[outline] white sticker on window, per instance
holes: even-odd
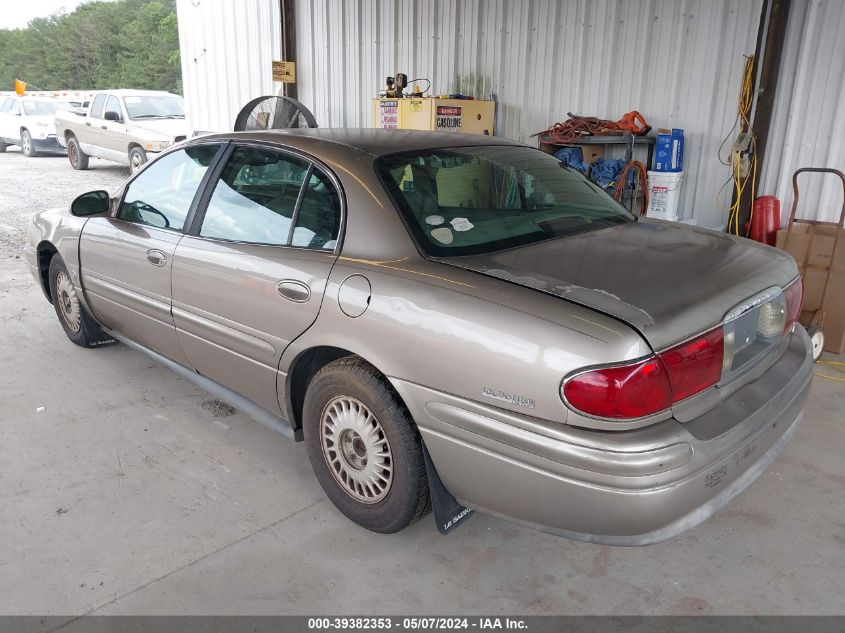
[[[474,226],[467,218],[459,217],[451,220],[451,224],[455,231],[463,232],[474,228]]]
[[[451,230],[445,227],[432,229],[431,234],[437,241],[447,245],[452,243],[454,238]]]
[[[425,218],[426,223],[433,226],[437,226],[443,224],[445,221],[444,217],[439,215],[430,215]]]

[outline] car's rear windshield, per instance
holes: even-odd
[[[556,158],[539,150],[521,146],[475,146],[389,154],[376,159],[376,168],[385,186],[422,251],[430,256],[441,257],[482,254],[635,221],[635,217],[599,188],[577,172],[564,167]]]

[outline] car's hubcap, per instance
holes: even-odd
[[[72,142],[68,147],[69,158],[72,165],[76,165],[78,159],[76,145]]]
[[[133,173],[139,169],[142,163],[140,157],[137,153],[132,155],[131,162],[131,170]]]
[[[343,490],[354,499],[363,503],[372,504],[381,501],[389,492],[392,482],[393,463],[391,449],[383,428],[374,414],[361,401],[349,396],[340,396],[329,402],[323,412],[321,422],[321,447],[330,471]]]
[[[61,314],[67,326],[75,333],[79,331],[81,324],[81,315],[79,302],[74,288],[67,274],[63,271],[58,273],[56,280],[57,299]]]
[[[31,150],[31,140],[28,134],[24,134],[23,137],[23,148],[25,153],[29,153]]]

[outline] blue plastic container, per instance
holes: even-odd
[[[653,170],[663,172],[679,172],[683,171],[684,134],[682,129],[673,128],[670,134],[658,133],[656,137],[653,162]]]

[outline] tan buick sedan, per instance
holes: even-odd
[[[375,532],[396,532],[424,516],[432,505],[442,532],[476,509],[574,538],[619,545],[647,544],[669,538],[703,521],[754,481],[794,434],[809,387],[812,362],[807,334],[795,324],[803,299],[796,263],[786,253],[724,234],[632,216],[596,186],[539,150],[496,137],[375,130],[309,130],[212,135],[173,148],[143,168],[118,191],[84,193],[68,209],[37,213],[29,227],[28,261],[70,340],[86,348],[122,341],[293,439],[304,440],[313,469],[327,495],[348,518]]]

